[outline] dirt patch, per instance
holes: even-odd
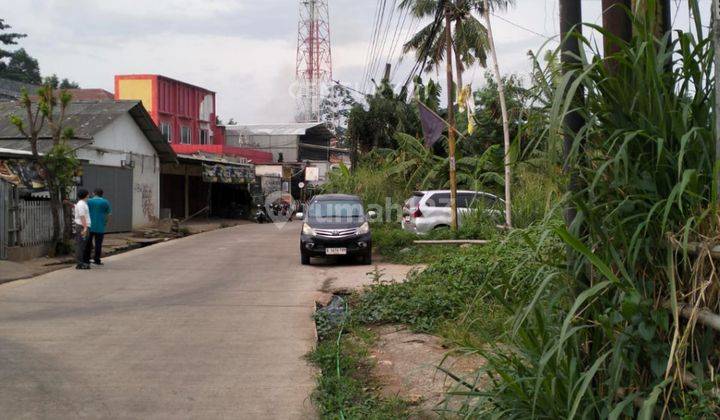
[[[382,385],[381,392],[384,397],[398,397],[417,405],[418,412],[415,418],[423,419],[440,418],[433,410],[442,407],[446,391],[457,385],[457,382],[438,369],[440,365],[469,383],[475,383],[474,374],[485,362],[480,356],[462,356],[448,355],[448,349],[442,345],[442,339],[431,335],[414,333],[403,326],[390,325],[372,328],[377,338],[371,357],[377,361],[372,373]]]
[[[318,276],[325,279],[320,289],[323,293],[350,294],[354,291],[360,290],[366,286],[372,285],[377,276],[385,281],[393,281],[400,282],[405,281],[408,274],[412,271],[422,271],[427,266],[421,265],[414,266],[382,263],[371,266],[351,264],[340,264],[329,262],[324,265],[317,264],[310,267],[318,272]]]

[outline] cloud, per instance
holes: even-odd
[[[129,73],[159,73],[217,91],[218,112],[225,119],[232,117],[239,121],[290,121],[294,114],[295,100],[289,92],[294,79],[299,1],[282,0],[22,0],[3,8],[3,18],[17,30],[29,34],[20,44],[39,60],[43,74],[56,74],[78,81],[82,86],[113,89],[113,75]],[[558,32],[558,0],[518,0],[515,7],[501,14],[504,19],[493,18],[501,69],[504,74],[530,72],[530,63],[526,54],[528,50],[536,50],[547,40],[542,34],[550,36]],[[369,85],[363,81],[377,2],[365,0],[329,0],[335,78],[356,88]],[[393,63],[394,83],[404,83],[415,60],[411,53],[396,67],[400,46],[393,57],[382,56],[378,60],[377,73],[381,73],[385,62]],[[600,1],[583,1],[585,20],[599,22]],[[484,81],[484,68],[468,69],[466,80],[479,87]],[[678,25],[688,26],[686,12],[677,14]],[[710,11],[710,0],[700,0],[703,12]],[[443,82],[442,71],[428,75]],[[687,0],[682,0],[679,10],[687,10]],[[399,44],[413,31],[406,30]],[[412,28],[419,28],[419,22],[412,22]]]

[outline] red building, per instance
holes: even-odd
[[[169,143],[171,143],[177,154],[194,154],[200,152],[242,157],[257,163],[265,163],[272,162],[272,154],[238,147],[230,147],[225,144],[224,129],[216,125],[216,101],[214,92],[200,87],[159,75],[143,74],[139,75],[115,75],[115,99],[140,99]]]

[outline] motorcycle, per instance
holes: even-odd
[[[257,209],[254,216],[254,220],[259,224],[272,222],[270,218],[267,214],[263,205],[257,205]]]

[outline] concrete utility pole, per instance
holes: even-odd
[[[451,27],[452,19],[450,7],[452,3],[446,0],[445,5],[445,21],[446,61],[447,83],[448,111],[447,122],[449,127],[448,132],[449,159],[450,163],[450,181],[451,195],[450,199],[451,215],[451,228],[454,232],[458,230],[457,209],[457,190],[456,167],[455,151],[456,147],[456,141],[454,109],[454,93],[453,78],[452,45]]]
[[[494,66],[494,71],[498,88],[503,123],[504,145],[504,157],[505,197],[505,215],[507,227],[512,227],[512,212],[511,189],[511,169],[509,120],[505,95],[505,91],[499,67],[495,46],[490,18],[490,9],[489,0],[484,0],[484,14],[489,43],[491,50]]]
[[[632,6],[630,0],[602,0],[602,7],[603,27],[611,34],[625,42],[629,42],[632,37],[632,24],[629,14]],[[608,37],[604,37],[604,51],[605,57],[611,56],[620,50],[620,45]]]
[[[580,42],[578,37],[581,33],[582,11],[581,0],[560,0],[560,27],[562,43],[561,47],[563,72],[571,71],[579,66]],[[573,193],[580,191],[580,180],[576,170],[572,168],[569,160],[573,146],[575,136],[582,127],[584,122],[582,117],[576,110],[566,114],[564,124],[565,128],[563,149],[565,161],[565,173],[570,175],[569,191]],[[565,218],[568,228],[572,225],[577,215],[577,209],[573,206],[569,206],[566,210]],[[578,90],[575,100],[581,102],[584,94]]]

